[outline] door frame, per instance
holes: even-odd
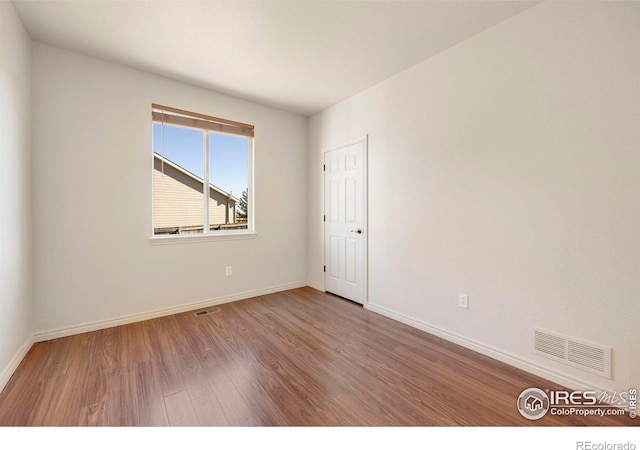
[[[326,162],[326,153],[356,144],[361,143],[363,147],[363,226],[364,231],[363,236],[364,241],[363,244],[363,290],[363,307],[366,307],[368,303],[368,244],[369,240],[368,213],[368,133],[359,137],[328,147],[322,149],[322,164],[321,171],[322,175],[321,204],[322,211],[321,218],[323,223],[321,240],[322,244],[323,267],[326,267],[327,261],[325,235],[326,237],[326,222],[323,220],[326,214],[325,207],[325,202],[326,174],[324,169]],[[322,287],[324,292],[326,292],[326,271],[324,271],[322,278]]]

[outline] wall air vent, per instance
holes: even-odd
[[[611,378],[611,348],[604,346],[590,343],[544,330],[533,328],[531,330],[531,349],[533,353],[562,362],[566,364],[607,378]]]
[[[215,308],[208,309],[206,310],[200,311],[193,313],[195,317],[200,317],[220,312],[222,310],[221,309],[217,307]]]

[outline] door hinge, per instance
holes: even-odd
[[[323,272],[326,272],[326,265],[324,265],[323,268]]]
[[[323,222],[326,222],[326,215],[323,215]]]
[[[327,165],[323,164],[323,171],[326,171],[326,166]]]

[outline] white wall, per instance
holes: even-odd
[[[222,95],[206,90],[41,44],[34,44],[34,123],[34,320],[37,340],[58,335],[104,326],[109,320],[143,318],[136,315],[193,304],[201,301],[237,298],[259,292],[304,285],[306,281],[306,174],[307,118]],[[151,232],[151,103],[156,103],[253,124],[256,130],[255,146],[256,238],[248,240],[205,242],[169,245],[152,245],[149,240]],[[233,276],[225,277],[224,267],[233,265]]]
[[[309,283],[322,286],[321,149],[368,133],[369,137],[369,307],[422,327],[566,383],[621,390],[640,385],[640,182],[640,4],[542,3],[311,118],[309,172]],[[533,355],[529,350],[529,329],[531,325],[613,347],[613,381]],[[470,295],[470,310],[457,307],[458,292]]]
[[[32,249],[31,242],[31,145],[30,141],[31,125],[30,117],[31,99],[31,42],[16,14],[10,2],[0,2],[0,215],[1,219],[0,234],[0,391],[31,344],[32,327],[31,310],[32,301],[31,276]]]

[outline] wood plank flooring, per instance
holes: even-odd
[[[219,313],[197,318],[186,313],[35,344],[0,395],[0,425],[59,426],[470,426],[564,425],[613,426],[638,425],[637,421],[624,417],[547,416],[534,422],[522,418],[516,408],[516,398],[527,386],[560,390],[560,386],[369,311],[343,299],[307,287],[222,305]]]

